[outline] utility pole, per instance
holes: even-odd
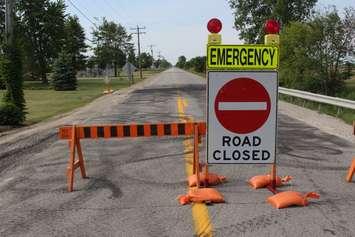
[[[139,27],[137,24],[136,28],[131,28],[131,30],[135,30],[135,32],[131,34],[137,34],[138,42],[138,61],[140,73],[140,79],[143,79],[142,73],[141,60],[140,53],[141,55],[140,51],[141,53],[140,44],[140,36],[141,34],[145,34],[147,32],[141,32],[141,30],[147,29],[144,27]]]
[[[14,0],[5,0],[5,41],[8,45],[12,45],[13,41],[13,23],[14,25],[13,18],[13,14]]]

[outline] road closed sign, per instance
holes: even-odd
[[[213,164],[233,163],[238,164],[269,164],[274,163],[275,159],[276,135],[277,87],[277,71],[250,72],[218,71],[210,71],[208,74],[208,124],[207,151],[208,163]]]

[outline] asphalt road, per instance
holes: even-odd
[[[65,175],[68,156],[68,143],[56,138],[56,129],[52,128],[41,133],[49,134],[46,138],[15,153],[5,152],[6,147],[2,147],[4,152],[0,153],[0,236],[202,236],[355,236],[355,184],[344,183],[344,177],[354,152],[354,144],[316,129],[283,114],[279,114],[278,147],[278,171],[280,175],[290,175],[294,177],[290,185],[285,186],[280,190],[294,190],[302,192],[317,191],[322,197],[318,200],[312,200],[308,207],[298,207],[276,210],[266,203],[266,198],[272,194],[267,190],[252,190],[245,182],[252,176],[268,172],[270,167],[266,165],[212,165],[209,170],[227,176],[228,182],[216,187],[225,197],[227,203],[211,205],[199,204],[198,208],[192,205],[179,206],[176,197],[187,192],[186,176],[187,160],[191,155],[188,138],[138,138],[82,141],[87,171],[89,178],[82,180],[77,169],[74,190],[71,194],[67,192]],[[104,97],[100,106],[82,113],[80,121],[89,124],[157,122],[180,121],[186,119],[205,120],[205,81],[195,75],[173,68],[147,80],[144,85],[131,91],[124,96],[117,94]],[[183,111],[178,110],[178,103],[184,103]],[[19,145],[23,140],[19,139],[18,144],[8,144],[7,147]],[[40,133],[27,140],[42,137]],[[203,148],[201,154],[202,159],[205,153]]]

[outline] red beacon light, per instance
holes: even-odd
[[[280,25],[278,21],[272,19],[265,21],[264,29],[267,35],[268,34],[278,34],[280,30]]]
[[[216,18],[212,18],[211,21],[210,19],[207,25],[207,28],[210,33],[214,33],[216,34],[220,32],[222,28],[222,22],[220,20]]]

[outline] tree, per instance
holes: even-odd
[[[164,69],[169,68],[173,65],[170,63],[170,62],[163,58],[161,61],[160,66],[160,68]]]
[[[323,15],[319,14],[312,20],[306,23],[294,22],[287,26],[281,35],[280,76],[280,81],[282,85],[289,87],[328,95],[332,95],[341,90],[344,84],[342,73],[340,69],[341,60],[346,54],[350,50],[354,47],[355,29],[355,14],[354,9],[350,10],[345,15],[345,19],[341,19],[335,9]]]
[[[0,44],[3,45],[4,43],[5,27],[5,0],[0,0]]]
[[[312,9],[317,1],[318,0],[306,0],[302,1],[296,0],[277,0],[273,1],[267,0],[229,0],[230,6],[234,12],[235,19],[235,23],[234,23],[236,30],[240,31],[240,39],[243,39],[247,43],[262,43],[264,34],[263,26],[266,20],[271,18],[276,19],[285,27],[290,21],[304,21],[311,13]]]
[[[177,63],[176,62],[176,67],[183,68],[181,69],[185,68],[186,61],[186,57],[182,55],[182,56],[179,57]]]
[[[131,63],[137,67],[138,67],[137,62],[137,61],[136,57],[133,43],[127,43],[126,52],[127,57],[127,61]]]
[[[1,53],[0,68],[1,80],[6,90],[0,105],[0,125],[17,125],[23,123],[25,119],[25,100],[23,91],[22,58],[20,44],[18,27],[19,25],[15,17],[14,11],[12,8],[10,18],[12,22],[13,28],[8,37],[5,33],[4,5],[5,1],[1,1],[0,14],[0,21],[1,33],[2,35],[0,39],[1,47]]]
[[[85,43],[85,33],[83,27],[80,25],[79,20],[77,16],[70,16],[66,18],[64,28],[65,33],[64,46],[64,50],[72,55],[72,63],[76,71],[80,70],[84,68],[85,68],[85,56],[83,55],[86,51],[87,46]]]
[[[199,72],[201,73],[206,71],[206,57],[204,56],[199,56],[191,59],[185,64],[185,68],[195,70],[193,71]]]
[[[125,64],[126,60],[126,53],[130,48],[131,36],[127,34],[126,29],[122,25],[107,21],[104,17],[103,22],[97,29],[93,31],[93,41],[95,45],[94,52],[98,63],[101,68],[107,68],[105,66],[113,63],[114,65],[115,76],[119,75],[116,68],[121,67]]]
[[[72,55],[63,50],[59,55],[58,59],[55,61],[53,69],[52,83],[54,90],[59,91],[76,90],[77,86],[76,71],[72,63]]]
[[[150,68],[153,64],[153,57],[150,55],[144,52],[145,53],[141,53],[140,57],[141,61],[141,64],[142,68]]]
[[[165,59],[163,57],[162,59],[158,58],[159,59],[155,60],[153,64],[155,68],[165,69],[170,67],[173,65]]]
[[[6,91],[3,100],[4,104],[0,107],[0,124],[7,125],[14,125],[21,124],[25,119],[25,102],[23,90],[22,64],[20,51],[18,46],[16,42],[12,43],[12,44],[3,46],[3,57],[1,61],[1,65],[0,72],[3,79],[6,87]],[[10,115],[14,116],[12,119]]]
[[[19,9],[19,19],[21,23],[21,31],[23,34],[24,47],[27,66],[31,72],[40,77],[43,83],[48,83],[47,74],[50,70],[50,66],[58,55],[62,47],[64,36],[64,26],[65,18],[64,14],[65,8],[65,3],[61,0],[54,1],[46,0],[20,0],[18,5]]]

